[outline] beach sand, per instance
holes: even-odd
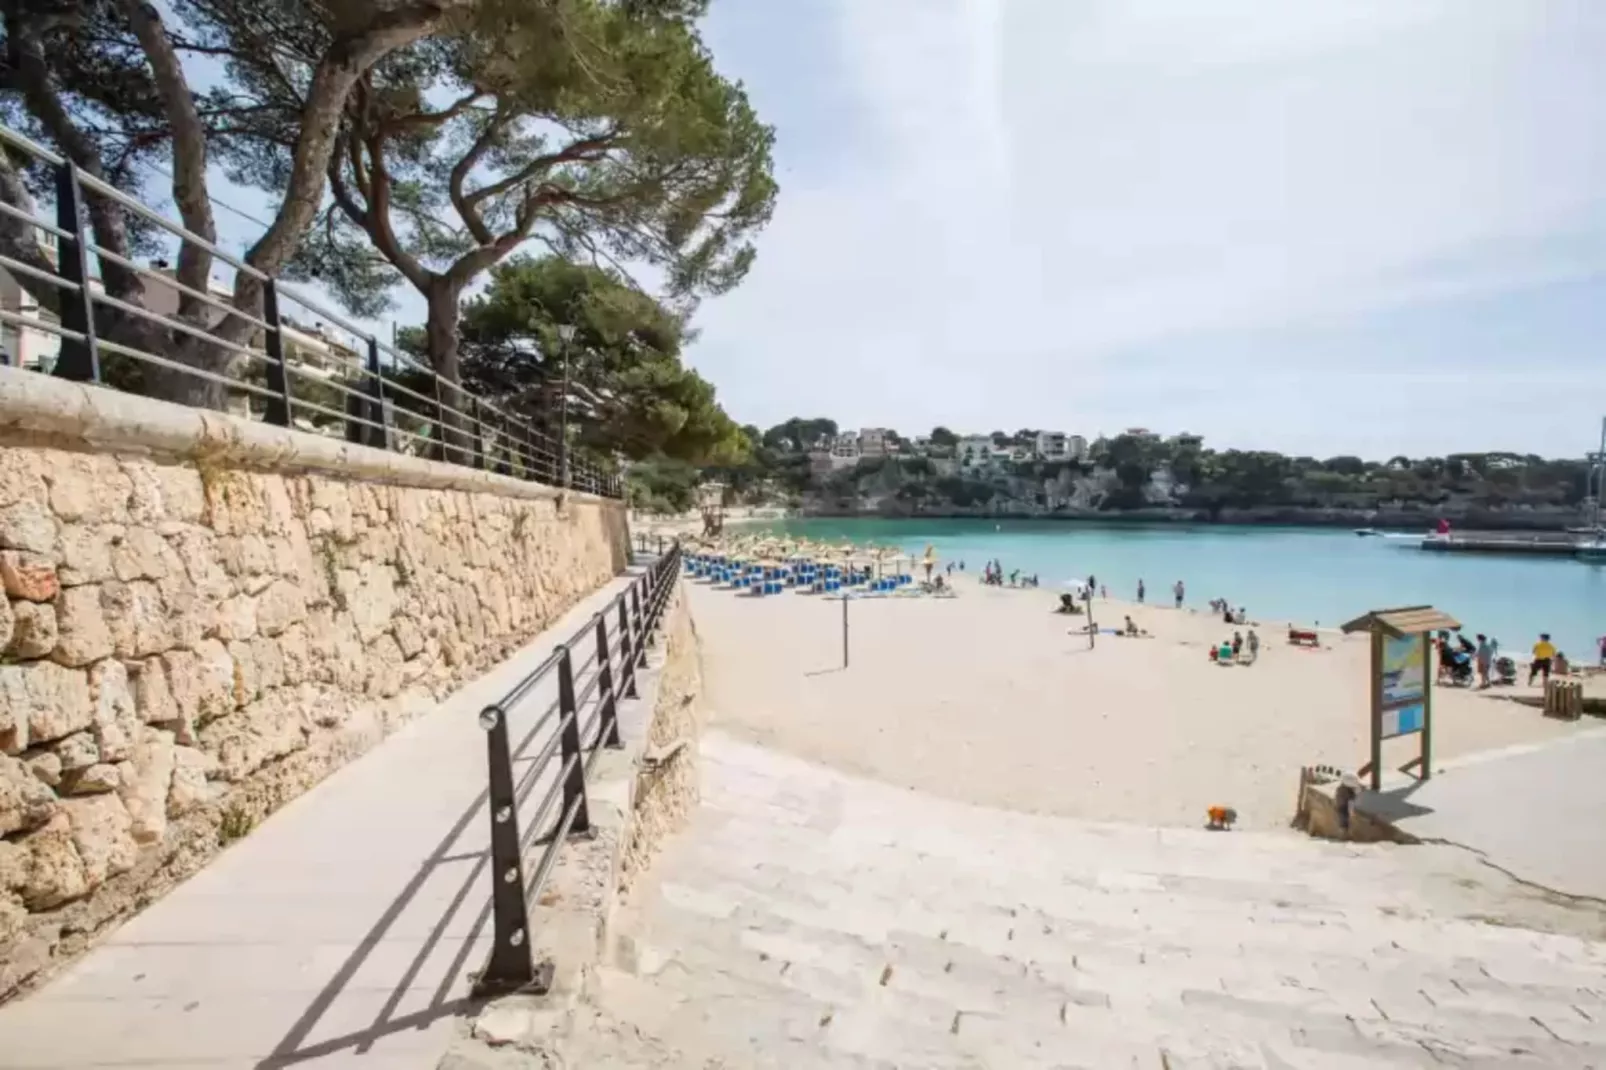
[[[1054,614],[1058,591],[991,589],[961,577],[958,598],[853,599],[849,604],[850,666],[842,671],[842,601],[790,592],[761,599],[712,587],[688,577],[711,709],[721,727],[734,735],[880,780],[963,800],[1033,812],[1196,827],[1211,804],[1235,807],[1244,828],[1285,828],[1294,812],[1299,767],[1317,762],[1354,770],[1367,760],[1367,638],[1323,630],[1321,650],[1289,647],[1284,623],[1261,625],[1262,653],[1255,666],[1216,666],[1206,651],[1235,630],[1211,614],[1098,599],[1093,612],[1102,626],[1119,627],[1126,612],[1155,638],[1129,639],[1101,634],[1091,651],[1085,634],[1067,634],[1087,619]],[[1539,692],[1520,685],[1488,691],[1434,688],[1434,759],[1573,733],[1588,726],[1555,721],[1504,696]],[[1416,754],[1417,740],[1409,737],[1384,743],[1385,768],[1397,768]]]

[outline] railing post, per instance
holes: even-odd
[[[632,640],[630,622],[625,598],[621,598],[618,603],[618,627],[621,638],[620,664],[622,691],[623,696],[627,698],[638,698],[634,656],[631,648]]]
[[[488,996],[528,987],[541,990],[550,986],[550,978],[543,987],[532,955],[521,852],[517,806],[506,711],[498,706],[489,706],[480,714],[479,723],[487,732],[488,798],[491,821],[491,850],[493,933],[494,942],[485,970],[474,980],[475,995]]]
[[[267,404],[264,416],[265,422],[286,428],[292,424],[293,405],[284,349],[278,298],[275,280],[264,279],[263,306],[264,320],[269,326],[264,336],[264,348],[268,359],[265,368],[265,376],[268,389],[274,396]]]
[[[623,746],[618,728],[616,696],[613,679],[606,624],[606,613],[598,615],[596,626],[597,658],[598,662],[599,722],[598,743],[614,750]]]
[[[559,698],[559,724],[562,767],[568,770],[563,786],[564,814],[568,812],[571,806],[577,806],[576,815],[570,827],[571,835],[586,835],[591,833],[586,795],[585,773],[574,684],[571,653],[568,647],[561,645],[558,666]]]
[[[368,338],[366,369],[367,375],[366,392],[368,396],[368,418],[374,426],[366,427],[368,444],[390,450],[393,440],[389,409],[385,401],[378,340],[372,336]]]
[[[637,665],[645,665],[646,661],[645,645],[642,641],[645,628],[640,593],[645,582],[645,578],[631,586],[630,590],[637,645],[636,644]]]
[[[62,294],[60,317],[63,328],[83,335],[83,340],[63,338],[54,374],[66,379],[99,383],[102,379],[96,330],[91,278],[82,209],[82,193],[75,164],[69,159],[57,168],[57,226],[71,233],[70,248],[57,246],[57,271],[61,278],[77,287],[75,301],[71,290]]]
[[[456,444],[448,441],[453,436],[449,431],[446,420],[446,407],[442,397],[441,378],[438,373],[431,373],[431,379],[435,401],[435,421],[436,433],[439,440],[440,460],[450,463],[457,463],[451,453]]]
[[[474,423],[473,453],[474,461],[474,467],[484,470],[488,467],[487,463],[484,424],[481,413],[480,401],[478,397],[470,394],[470,418]]]

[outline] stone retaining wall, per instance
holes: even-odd
[[[189,873],[265,816],[536,634],[627,563],[628,533],[620,504],[284,431],[0,368],[0,761],[0,1000]]]

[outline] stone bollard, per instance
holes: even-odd
[[[1550,679],[1546,685],[1544,699],[1544,715],[1569,720],[1577,720],[1582,716],[1583,708],[1582,682],[1566,679]]]

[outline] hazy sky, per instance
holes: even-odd
[[[722,71],[745,82],[763,118],[777,127],[780,200],[748,281],[700,310],[701,339],[689,355],[737,420],[767,426],[797,414],[921,433],[939,422],[960,431],[1049,427],[1093,436],[1135,425],[1204,434],[1212,445],[1382,457],[1492,448],[1572,456],[1593,448],[1606,402],[1606,16],[1606,0],[714,0],[705,33]],[[244,248],[261,229],[226,214],[218,219],[227,243]],[[404,286],[397,320],[421,322],[422,303]],[[260,193],[219,189],[236,204],[267,214]]]
[[[1379,456],[1499,447],[1569,455],[1592,448],[1606,404],[1606,122],[1606,4],[1598,0],[1301,0],[714,0],[706,35],[723,70],[745,81],[763,117],[777,126],[781,198],[750,278],[737,292],[704,305],[693,360],[739,420],[767,425],[796,414],[904,430],[1054,427],[1090,435],[1134,425],[1202,433],[1214,444]]]

